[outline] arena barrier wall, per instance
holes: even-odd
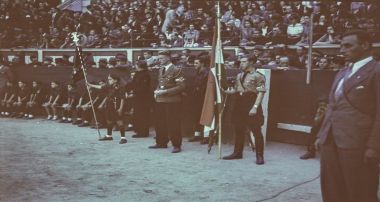
[[[311,82],[308,86],[306,83],[306,71],[302,70],[288,71],[284,71],[272,70],[271,75],[271,89],[268,108],[269,108],[268,127],[268,140],[276,141],[295,144],[307,144],[308,138],[315,113],[317,108],[318,99],[328,99],[329,92],[337,71],[329,71],[313,70],[311,74]]]
[[[266,83],[267,91],[264,98],[263,105],[264,114],[266,118],[265,123],[262,129],[264,134],[268,140],[297,144],[306,144],[310,127],[312,123],[318,99],[327,98],[332,83],[336,72],[334,71],[327,71],[313,70],[311,84],[306,85],[306,71],[302,70],[295,70],[285,71],[261,69],[259,71],[265,75],[267,79]],[[66,84],[71,81],[72,67],[58,67],[52,68],[42,67],[34,68],[23,66],[14,68],[13,70],[17,79],[29,82],[36,80],[46,84],[53,80]],[[88,74],[88,80],[92,82],[106,79],[107,74],[111,73],[119,75],[124,83],[130,79],[130,71],[123,69],[101,69],[91,68],[87,70]],[[231,121],[231,110],[234,105],[234,98],[232,97],[227,101],[225,111],[223,133],[223,142],[233,142],[234,133]],[[190,136],[193,132],[193,121],[190,116],[191,112],[191,101],[184,96],[182,116],[183,122],[183,136]],[[191,86],[192,78],[195,74],[194,68],[183,68],[184,77],[186,78],[187,86]],[[239,69],[227,69],[227,78],[231,81],[239,73]],[[83,80],[77,85],[81,91],[85,90]],[[152,78],[157,77],[157,70],[152,71]]]

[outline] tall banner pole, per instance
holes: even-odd
[[[81,70],[82,68],[84,78],[85,80],[87,92],[89,96],[89,98],[91,105],[92,110],[98,134],[99,140],[101,137],[100,131],[99,127],[99,124],[97,120],[96,113],[94,107],[93,101],[90,90],[89,86],[87,85],[88,83],[87,77],[87,73],[84,67],[82,54],[81,53],[81,49],[79,45],[79,36],[77,32],[73,32],[72,34],[73,42],[75,43],[76,51],[80,60]]]
[[[218,120],[218,141],[219,159],[223,158],[222,157],[221,147],[222,131],[222,110],[218,110],[218,115],[219,113]],[[221,48],[220,39],[220,31],[221,33],[220,26],[220,3],[221,2],[217,1],[217,42],[215,43],[220,45],[215,48]],[[220,88],[222,77],[221,66],[222,50],[216,50],[216,51],[218,54],[216,58],[217,61],[215,62],[218,62],[218,80],[219,86]],[[216,88],[216,90],[221,90],[217,88]]]
[[[306,84],[309,85],[311,81],[311,77],[312,63],[312,55],[313,37],[313,21],[314,15],[315,14],[311,13],[309,27],[308,44],[309,48],[308,49],[308,58],[307,73]]]

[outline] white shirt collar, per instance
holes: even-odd
[[[372,60],[373,60],[373,57],[371,56],[369,57],[368,57],[354,63],[353,65],[351,74],[348,76],[351,76],[357,72],[357,71],[368,63]]]
[[[173,63],[170,63],[164,66],[166,72],[172,64]]]

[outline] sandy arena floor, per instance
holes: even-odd
[[[183,152],[176,154],[170,153],[171,148],[159,150],[151,150],[146,147],[154,143],[153,137],[141,139],[131,139],[132,132],[127,133],[128,144],[124,145],[118,145],[119,135],[115,133],[113,142],[99,142],[96,130],[87,128],[79,128],[70,124],[61,124],[40,119],[32,120],[19,120],[0,118],[0,201],[124,201],[243,201],[258,201],[270,197],[287,188],[297,184],[317,177],[319,173],[319,160],[315,159],[304,161],[299,159],[299,155],[303,153],[305,148],[298,146],[269,142],[266,147],[265,156],[266,164],[258,167],[254,162],[255,158],[251,151],[246,147],[244,159],[231,161],[217,160],[217,147],[215,146],[211,154],[207,154],[207,147],[198,143],[189,143],[184,139]],[[288,191],[269,201],[289,202],[302,201],[314,202],[321,201],[319,178]],[[223,145],[222,151],[223,155],[229,154],[233,149],[232,145]],[[102,135],[106,134],[103,128]]]

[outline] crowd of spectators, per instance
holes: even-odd
[[[211,45],[215,22],[216,10],[215,1],[167,0],[156,1],[150,0],[92,0],[83,12],[76,12],[69,10],[60,10],[57,1],[27,0],[21,1],[2,0],[0,4],[0,48],[70,48],[74,46],[68,34],[78,30],[83,36],[83,46],[89,48],[159,47],[202,47]],[[379,27],[379,18],[376,17],[380,7],[378,0],[367,0],[366,2],[334,1],[279,1],[271,0],[249,1],[221,0],[221,4],[222,43],[226,46],[245,46],[287,44],[307,44],[310,30],[310,14],[314,12],[313,26],[313,41],[317,44],[330,44],[339,43],[340,34],[351,29],[364,29],[370,32],[373,39],[380,41],[380,36],[377,31]]]

